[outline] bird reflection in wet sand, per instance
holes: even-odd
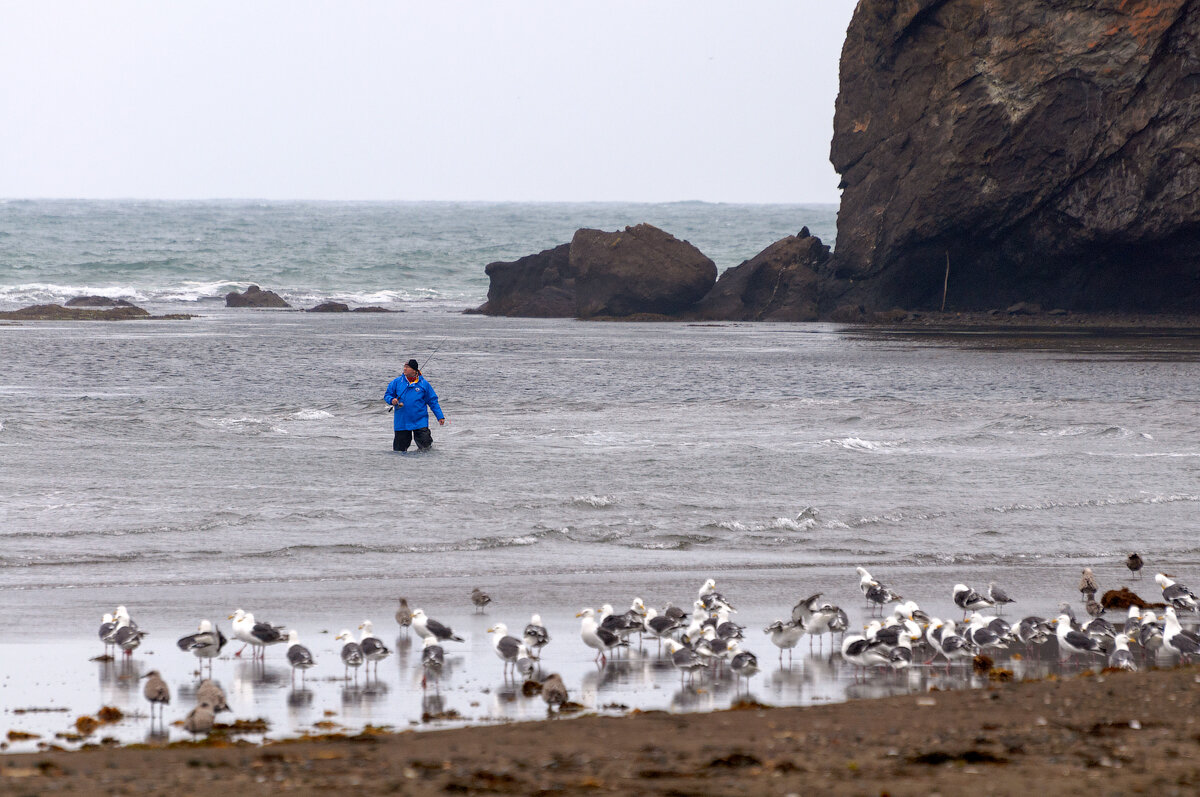
[[[287,697],[287,703],[289,707],[295,709],[312,707],[314,700],[314,694],[312,690],[307,688],[291,689]]]

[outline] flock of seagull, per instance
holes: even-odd
[[[1198,598],[1190,589],[1162,573],[1154,575],[1162,594],[1161,616],[1139,598],[1119,626],[1104,619],[1105,608],[1095,601],[1098,585],[1090,568],[1084,568],[1078,588],[1090,619],[1080,623],[1069,603],[1060,603],[1058,615],[1050,619],[1029,615],[1012,625],[998,614],[1015,601],[992,582],[984,595],[961,582],[951,589],[952,602],[964,612],[961,620],[935,618],[858,566],[859,586],[872,619],[860,633],[851,633],[847,611],[814,594],[797,602],[786,619],[779,619],[762,629],[779,652],[780,665],[807,635],[811,650],[824,651],[824,637],[840,636],[840,657],[863,672],[872,668],[893,672],[912,666],[921,653],[927,666],[942,658],[948,671],[957,662],[979,663],[977,657],[1022,651],[1031,655],[1044,643],[1056,642],[1060,661],[1089,656],[1119,670],[1138,668],[1131,646],[1136,646],[1144,662],[1162,651],[1189,661],[1200,652],[1200,635],[1182,628],[1177,612],[1198,612]],[[761,672],[756,654],[744,649],[746,628],[732,620],[736,610],[709,578],[700,587],[689,611],[668,603],[660,613],[635,597],[627,611],[617,613],[610,604],[578,611],[580,641],[594,652],[598,667],[630,647],[635,634],[640,645],[647,636],[664,646],[682,681],[705,671],[720,673],[727,666],[739,683]],[[503,664],[504,678],[520,676],[538,686],[550,712],[569,703],[562,677],[552,673],[538,682],[543,651],[552,640],[539,615],[534,613],[520,636],[511,635],[503,622],[488,628],[493,650]],[[211,680],[212,662],[230,640],[207,618],[194,633],[178,639],[177,648],[198,658],[202,678],[207,665],[209,676],[197,691],[197,704],[183,726],[194,733],[211,731],[215,714],[228,708],[218,686]],[[252,659],[264,660],[268,646],[285,645],[294,685],[297,669],[302,676],[317,663],[311,651],[300,643],[297,630],[260,621],[240,608],[228,617],[233,639],[252,649]],[[422,689],[439,689],[447,643],[466,641],[451,629],[401,598],[394,617],[402,633],[414,633],[421,641]],[[361,622],[357,639],[349,628],[337,634],[346,681],[364,667],[368,678],[392,652],[368,620]],[[104,617],[98,632],[102,642],[130,656],[146,635],[122,605]],[[151,716],[170,700],[169,689],[157,671],[147,673],[144,694],[151,704]],[[477,612],[485,611],[492,598],[477,587],[470,596]],[[1143,561],[1133,553],[1126,563],[1136,578]]]

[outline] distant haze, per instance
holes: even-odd
[[[5,0],[0,28],[0,197],[82,197],[432,200],[838,202],[837,178],[828,161],[840,50],[854,0],[768,0],[737,4],[714,0],[574,2],[570,0],[521,0],[517,2],[301,2],[294,0],[215,2]]]

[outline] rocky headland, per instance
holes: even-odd
[[[1200,51],[1200,2],[1193,0],[1112,0],[992,3],[985,0],[861,0],[854,14],[843,49],[831,157],[843,186],[835,256],[821,275],[821,312],[832,315],[839,308],[940,310],[944,293],[946,308],[976,312],[1024,301],[1071,311],[1190,313],[1200,311]]]
[[[95,320],[108,321],[137,320],[184,320],[196,317],[190,314],[176,314],[152,315],[149,311],[126,302],[104,309],[90,307],[66,306],[54,304],[34,305],[12,311],[0,311],[0,319],[14,321],[65,321]]]
[[[1095,314],[1189,319],[1200,312],[1200,0],[1109,0],[994,3],[986,0],[860,0],[850,24],[842,53],[830,160],[842,178],[836,249],[831,255],[817,239],[787,238],[722,276],[698,297],[703,269],[679,271],[680,242],[660,252],[649,246],[618,264],[604,247],[618,235],[626,247],[646,225],[607,235],[581,230],[571,243],[513,262],[488,265],[493,288],[479,312],[508,315],[727,320],[820,320],[895,323],[946,311],[984,322],[1071,318],[1076,324]]]

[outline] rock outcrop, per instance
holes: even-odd
[[[346,313],[351,311],[347,304],[333,301],[327,301],[308,309],[306,312],[319,313]]]
[[[673,314],[685,310],[704,296],[715,284],[717,273],[715,264],[695,247],[649,224],[640,224],[617,232],[583,229],[576,232],[570,245],[569,255],[570,267],[575,276],[576,315],[581,318],[604,316],[618,317],[639,314]]]
[[[275,308],[287,308],[292,307],[281,297],[272,291],[262,289],[256,285],[250,285],[244,293],[231,292],[226,295],[226,307]]]
[[[0,320],[27,321],[47,320],[54,321],[88,321],[95,320],[110,321],[133,320],[185,320],[195,317],[189,314],[170,314],[155,316],[142,308],[127,303],[120,306],[103,309],[68,307],[54,304],[29,306],[18,310],[0,312]]]
[[[510,262],[499,261],[488,264],[484,269],[490,280],[487,302],[471,312],[489,315],[524,317],[574,317],[576,305],[574,275],[569,256],[570,244],[563,244],[557,247]]]
[[[1002,308],[1021,301],[1074,310],[1196,312],[1200,304],[1200,0],[1013,0],[860,0],[843,47],[831,160],[843,179],[836,253],[822,275],[822,314],[840,307],[939,309],[945,288],[947,310]]]
[[[135,307],[132,303],[127,300],[95,295],[77,296],[67,300],[64,304],[65,307]]]
[[[812,321],[818,318],[816,268],[825,264],[829,258],[829,248],[805,228],[796,236],[789,236],[771,245],[753,258],[725,271],[708,294],[688,312],[688,316],[699,320],[780,321]]]

